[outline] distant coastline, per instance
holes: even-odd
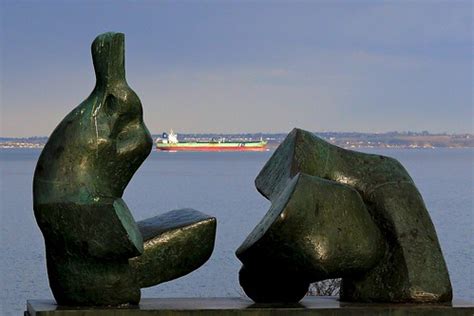
[[[433,134],[426,132],[397,132],[375,133],[345,132],[315,132],[316,135],[335,145],[345,148],[470,148],[474,147],[474,134]],[[283,133],[257,133],[223,134],[197,133],[195,134],[179,134],[179,139],[184,141],[199,140],[208,140],[214,138],[223,138],[238,141],[262,139],[268,141],[268,147],[272,149],[277,147],[283,140],[287,134]],[[48,137],[34,137],[18,138],[0,137],[0,148],[43,148]],[[156,134],[151,136],[155,139],[161,135]]]

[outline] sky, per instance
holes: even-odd
[[[173,129],[179,133],[194,133],[287,132],[296,127],[312,131],[358,131],[362,132],[419,131],[458,133],[473,133],[473,1],[175,1],[36,1],[0,0],[0,111],[1,118],[0,137],[48,136],[62,118],[89,95],[95,83],[89,45],[98,34],[109,31],[125,32],[127,81],[143,102],[145,123],[153,134]]]

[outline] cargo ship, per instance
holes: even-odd
[[[163,133],[161,137],[156,139],[156,149],[162,151],[262,151],[266,150],[267,142],[262,139],[258,141],[227,141],[223,138],[213,139],[209,141],[193,141],[179,142],[176,134],[171,130],[169,134]]]

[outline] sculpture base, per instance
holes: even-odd
[[[373,304],[347,303],[338,301],[337,297],[306,297],[298,304],[286,305],[270,304],[272,305],[255,304],[249,300],[241,298],[168,298],[142,299],[139,306],[117,308],[103,307],[77,307],[57,306],[53,300],[28,300],[25,316],[71,316],[75,315],[88,316],[96,315],[101,316],[119,315],[124,316],[132,315],[181,316],[229,315],[236,316],[242,315],[247,316],[286,315],[323,315],[396,315],[474,315],[474,303],[456,300],[448,304]]]

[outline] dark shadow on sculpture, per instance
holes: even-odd
[[[342,278],[340,300],[360,302],[442,302],[452,300],[452,291],[447,269],[434,228],[421,196],[408,173],[399,162],[392,158],[346,150],[325,142],[311,133],[295,128],[277,149],[255,180],[258,191],[273,203],[269,211],[236,252],[243,265],[240,274],[240,282],[246,294],[256,302],[297,302],[305,295],[310,283],[331,278]]]
[[[213,251],[216,227],[216,219],[191,209],[177,210],[136,223],[122,197],[124,190],[136,171],[152,150],[152,138],[144,123],[141,103],[138,97],[125,81],[124,52],[124,35],[120,33],[106,33],[97,37],[92,44],[92,55],[97,79],[95,88],[89,97],[64,118],[53,132],[41,154],[36,167],[33,184],[35,217],[45,239],[48,272],[50,285],[58,304],[71,305],[101,305],[136,304],[140,301],[140,288],[152,286],[184,275],[194,270],[207,261]]]

